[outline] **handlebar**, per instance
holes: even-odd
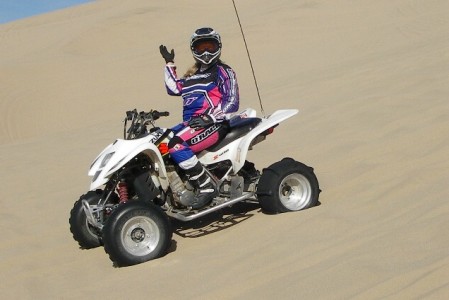
[[[156,110],[151,110],[150,112],[146,112],[142,111],[139,114],[135,108],[134,110],[126,112],[126,120],[130,121],[138,117],[141,119],[148,120],[156,120],[160,118],[161,117],[165,117],[169,116],[169,112],[168,111],[164,111],[160,112]]]
[[[146,126],[150,124],[154,126],[154,121],[161,117],[165,117],[169,116],[169,111],[162,111],[160,112],[156,110],[151,110],[148,112],[141,111],[139,114],[135,108],[134,110],[126,112],[126,117],[124,121],[124,139],[131,139],[136,138],[145,134],[147,130]],[[131,124],[128,129],[126,131],[127,122],[131,120]]]

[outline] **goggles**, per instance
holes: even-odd
[[[193,45],[193,50],[195,54],[200,55],[206,52],[213,54],[219,50],[219,44],[216,40],[212,39],[208,39],[206,40],[202,40],[196,41]]]

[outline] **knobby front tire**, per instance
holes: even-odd
[[[151,203],[137,200],[119,205],[110,215],[103,228],[103,237],[104,249],[116,266],[120,267],[133,265],[137,264],[161,257],[166,254],[171,243],[172,231],[170,223],[168,218],[162,209]]]

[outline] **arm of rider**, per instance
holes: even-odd
[[[173,48],[170,52],[168,51],[166,46],[164,45],[160,45],[159,50],[160,48],[160,52],[166,63],[170,63],[168,62],[174,63],[174,59],[175,55],[174,50]]]
[[[212,125],[216,122],[215,118],[211,115],[205,114],[203,114],[192,118],[188,123],[188,124],[190,127],[195,129],[198,130],[205,128]]]

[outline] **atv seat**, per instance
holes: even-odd
[[[261,119],[256,117],[252,118],[242,118],[239,116],[235,116],[229,120],[228,125],[230,127],[229,131],[225,137],[220,141],[216,144],[206,149],[206,151],[212,152],[216,151],[235,140],[243,136],[250,131],[256,127],[261,121]]]

